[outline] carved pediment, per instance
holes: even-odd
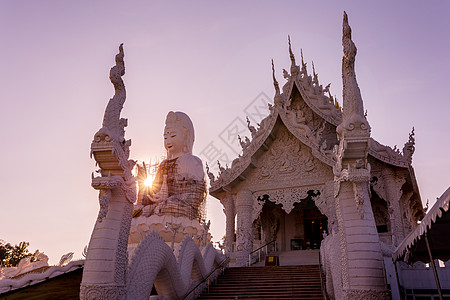
[[[253,190],[273,188],[304,186],[322,184],[333,178],[331,168],[314,157],[309,147],[301,143],[296,137],[291,134],[285,126],[280,126],[276,135],[276,138],[267,150],[261,156],[254,160],[255,169],[248,174],[245,185]]]

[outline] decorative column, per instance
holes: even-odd
[[[384,185],[386,201],[387,201],[391,224],[392,242],[394,247],[396,247],[400,241],[404,240],[404,234],[402,222],[402,216],[400,208],[400,199],[402,195],[402,187],[406,180],[405,178],[399,177],[396,175],[394,170],[390,168],[383,168],[381,176]]]
[[[236,263],[238,266],[242,266],[248,263],[248,256],[253,249],[252,218],[252,209],[253,205],[252,196],[252,192],[249,190],[242,190],[237,193],[236,203],[237,221],[236,259]]]
[[[344,11],[342,46],[344,54],[342,61],[343,95],[343,117],[342,122],[336,129],[340,144],[334,150],[336,164],[333,169],[335,186],[334,194],[336,201],[336,213],[338,225],[339,243],[341,263],[341,290],[334,292],[342,299],[390,299],[390,293],[386,285],[383,261],[379,239],[369,197],[369,186],[371,175],[370,165],[367,160],[370,136],[370,126],[365,116],[362,98],[357,82],[354,66],[357,49],[351,38],[351,29],[348,23],[347,15]]]
[[[235,209],[234,200],[231,193],[227,191],[227,194],[224,205],[224,210],[226,217],[226,233],[225,244],[227,251],[232,252],[232,245],[234,241],[235,229]]]

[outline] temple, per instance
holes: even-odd
[[[270,114],[259,123],[257,129],[249,124],[250,138],[248,143],[241,142],[242,154],[234,160],[230,168],[222,169],[217,178],[209,173],[211,180],[210,194],[221,201],[226,215],[226,246],[231,256],[231,264],[242,266],[252,263],[251,251],[275,241],[278,251],[320,248],[326,274],[328,294],[335,299],[354,299],[369,295],[375,299],[388,299],[384,265],[384,258],[390,258],[394,249],[417,225],[424,213],[413,168],[411,164],[414,151],[414,129],[407,139],[402,151],[385,146],[371,137],[369,124],[364,113],[363,102],[354,71],[356,47],[351,38],[351,29],[344,13],[342,45],[344,54],[342,59],[343,103],[342,109],[330,92],[330,86],[323,87],[320,83],[316,72],[309,74],[302,54],[301,65],[297,65],[289,38],[290,71],[282,70],[286,81],[280,90],[273,65],[274,105],[269,104]]]
[[[242,296],[252,299],[425,299],[415,296],[415,292],[426,293],[433,300],[435,287],[430,270],[423,262],[430,262],[439,295],[443,299],[438,274],[444,274],[443,291],[450,291],[450,265],[447,261],[438,273],[433,259],[449,260],[450,244],[440,239],[449,229],[450,187],[426,216],[411,162],[415,149],[414,127],[405,140],[402,150],[386,146],[372,138],[355,72],[356,50],[347,16],[344,12],[342,42],[343,49],[342,66],[343,91],[342,108],[332,95],[329,84],[323,87],[313,65],[310,74],[302,52],[299,66],[288,36],[288,49],[291,62],[290,70],[283,70],[284,84],[280,89],[272,60],[273,103],[268,103],[270,113],[255,127],[247,118],[249,137],[238,137],[242,151],[229,167],[221,167],[218,176],[211,173],[207,165],[205,174],[201,160],[193,154],[194,128],[191,120],[184,112],[172,111],[167,114],[163,136],[167,156],[156,168],[156,177],[152,185],[146,185],[148,166],[130,159],[131,140],[124,139],[127,120],[120,117],[126,98],[125,86],[122,77],[125,73],[124,52],[122,44],[109,76],[116,92],[106,106],[102,126],[95,134],[91,146],[91,155],[98,165],[97,176],[92,175],[92,187],[98,191],[99,211],[84,260],[68,263],[74,253],[62,257],[59,266],[49,267],[46,256],[42,254],[37,262],[23,261],[18,266],[0,272],[0,293],[19,296],[36,294],[49,298],[109,299],[198,299],[236,299]],[[226,216],[225,242],[221,250],[213,247],[209,231],[210,223],[205,220],[205,204],[208,187],[206,174],[209,179],[209,194],[219,200]],[[279,253],[289,255],[290,261],[277,267]],[[48,283],[49,279],[61,275],[73,277],[59,277],[67,283]],[[260,258],[267,254],[266,266],[257,268]],[[61,290],[75,286],[71,294],[61,294]],[[46,282],[53,288],[38,287],[38,282]],[[416,262],[415,266],[406,265],[403,261]]]

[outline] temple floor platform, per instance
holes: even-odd
[[[268,254],[271,256],[279,256],[279,266],[286,266],[309,265],[319,265],[319,249],[315,249],[313,250],[302,250],[288,251],[284,251],[272,252]],[[251,266],[253,267],[258,267],[266,265],[264,259],[260,262],[256,263]]]

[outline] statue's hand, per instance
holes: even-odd
[[[148,217],[153,214],[154,210],[155,210],[155,206],[153,205],[147,205],[143,207],[142,211],[144,216]]]
[[[155,204],[157,204],[162,202],[167,199],[164,198],[166,197],[163,197],[159,192],[155,194],[154,194],[152,198],[151,197],[151,201]]]

